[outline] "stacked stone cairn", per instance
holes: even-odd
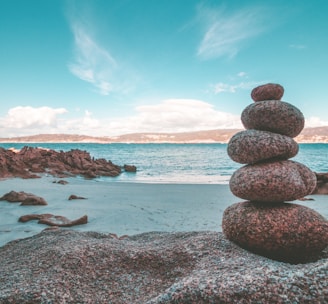
[[[300,110],[288,103],[281,100],[285,89],[281,85],[270,83],[254,88],[251,95],[254,102],[245,108],[241,116],[241,120],[246,130],[236,133],[229,141],[227,151],[230,158],[234,161],[245,165],[235,171],[230,180],[229,186],[234,195],[247,201],[236,203],[230,206],[224,211],[222,223],[223,232],[228,239],[243,248],[269,258],[290,263],[304,263],[318,259],[323,250],[328,246],[328,221],[317,212],[307,207],[290,202],[311,194],[316,185],[316,176],[311,170],[301,163],[289,159],[298,154],[298,144],[294,139],[302,130],[304,126],[304,117]]]

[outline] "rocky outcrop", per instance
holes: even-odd
[[[7,193],[0,198],[0,201],[3,200],[13,203],[17,202],[21,202],[22,207],[23,206],[30,205],[47,205],[47,201],[43,198],[30,193],[27,193],[23,191],[18,192],[14,191],[9,191],[11,192]]]
[[[328,252],[324,251],[318,261],[312,263],[294,265],[275,261],[246,251],[225,239],[220,232],[148,233],[127,237],[120,240],[109,235],[92,232],[79,232],[57,229],[48,231],[26,239],[13,241],[0,248],[0,303],[68,303],[113,303],[117,304],[136,303],[152,304],[195,303],[201,304],[214,303],[328,303]]]
[[[43,224],[51,226],[64,227],[70,227],[78,225],[87,224],[88,220],[87,214],[75,220],[70,220],[63,216],[48,214],[30,214],[28,215],[24,215],[20,217],[18,221],[24,223],[33,220],[38,220],[38,224]]]
[[[0,178],[9,178],[13,177],[28,178],[36,178],[41,176],[38,174],[45,173],[60,177],[64,177],[81,175],[87,178],[94,178],[100,176],[109,176],[113,177],[118,176],[121,172],[121,167],[112,163],[113,162],[102,159],[93,159],[88,152],[76,149],[65,152],[62,151],[58,152],[53,150],[29,147],[26,146],[17,152],[0,148]]]
[[[243,202],[230,205],[224,212],[222,225],[227,237],[239,245],[252,251],[274,259],[286,261],[293,263],[299,263],[315,259],[328,244],[328,222],[317,212],[307,207],[291,203],[287,203],[264,205],[260,203],[256,204],[249,202]]]

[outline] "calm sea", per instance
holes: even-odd
[[[235,170],[242,166],[232,161],[228,156],[226,150],[228,145],[224,144],[115,144],[67,143],[17,144],[9,143],[0,145],[5,148],[13,147],[19,149],[26,145],[30,146],[47,148],[66,151],[73,149],[79,149],[88,151],[94,158],[104,158],[118,165],[128,164],[137,166],[137,173],[122,173],[119,177],[111,178],[101,178],[98,180],[109,182],[117,181],[124,182],[176,183],[219,183],[223,184],[228,183],[230,177]],[[298,161],[308,166],[312,170],[316,172],[328,172],[328,144],[300,144],[299,154],[292,159]]]

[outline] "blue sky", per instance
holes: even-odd
[[[250,95],[252,88],[268,82],[278,83],[284,86],[285,93],[282,99],[297,106],[304,113],[307,127],[328,125],[327,86],[328,50],[328,0],[272,0],[262,1],[252,0],[208,1],[190,0],[168,1],[152,0],[0,0],[0,137],[19,136],[43,133],[60,133],[108,136],[138,132],[178,132],[241,127],[240,116],[243,109],[252,102]]]

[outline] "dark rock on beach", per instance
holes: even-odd
[[[129,237],[119,240],[108,235],[92,232],[84,233],[58,229],[47,231],[27,239],[13,241],[0,248],[0,303],[113,303],[117,304],[136,303],[154,304],[193,303],[201,304],[214,303],[328,303],[328,252],[324,251],[320,259],[312,263],[294,265],[276,261],[248,252],[225,239],[221,233],[213,232],[149,233]]]
[[[40,224],[45,224],[50,226],[65,227],[70,227],[78,225],[87,224],[88,220],[87,214],[75,220],[70,220],[63,216],[48,214],[30,214],[28,215],[24,215],[20,217],[18,221],[24,223],[33,220],[38,220],[39,225]]]
[[[53,181],[53,183],[55,183],[63,185],[67,185],[69,182],[65,180],[60,180],[56,181]]]
[[[257,162],[274,158],[279,159],[288,159],[293,157],[297,154],[299,149],[297,142],[290,137],[266,131],[252,130],[245,130],[237,133],[229,140],[227,151],[229,156],[233,161],[244,164],[252,164]]]
[[[273,132],[291,137],[295,137],[300,134],[304,126],[305,119],[301,111],[297,108],[289,103],[277,100],[265,100],[267,101],[256,102],[251,104],[244,109],[242,113],[241,118],[243,124],[246,129],[254,129]]]
[[[284,93],[284,89],[281,85],[277,84],[270,83],[263,85],[257,87],[253,89],[251,93],[251,97],[255,102],[267,100],[280,100],[282,97]]]
[[[248,201],[234,204],[228,207],[224,212],[222,224],[222,228],[224,233],[227,238],[242,247],[262,255],[275,259],[293,263],[308,262],[319,255],[328,245],[328,222],[325,218],[315,211],[307,207],[290,203],[273,204],[272,206],[259,203],[253,203]]]
[[[312,193],[312,194],[316,194],[327,195],[328,193],[328,173],[315,173],[317,181],[316,187],[315,188]]]
[[[81,199],[85,199],[87,198],[83,197],[72,194],[72,195],[69,196],[68,200],[76,200]]]
[[[118,176],[121,172],[121,167],[112,163],[113,162],[102,159],[93,159],[88,152],[75,149],[67,152],[60,151],[60,152],[48,149],[28,147],[26,146],[17,152],[0,148],[0,178],[9,178],[13,177],[28,178],[37,178],[41,176],[38,174],[45,173],[60,177],[65,177],[81,175],[87,178],[94,178],[100,176],[109,176],[113,177]]]
[[[12,203],[17,202],[21,202],[21,204],[22,206],[27,205],[47,205],[47,203],[45,199],[43,198],[30,193],[27,193],[23,191],[18,192],[14,191],[9,191],[11,192],[7,193],[0,198],[0,200],[4,200]]]
[[[125,164],[124,166],[124,170],[127,172],[136,172],[137,170],[136,166],[132,165],[129,165]]]
[[[244,166],[234,172],[229,182],[230,188],[233,194],[243,199],[253,201],[258,201],[263,203],[268,202],[279,202],[296,200],[312,193],[316,185],[316,176],[311,170],[301,163],[289,160],[285,160],[281,161],[270,161]]]

